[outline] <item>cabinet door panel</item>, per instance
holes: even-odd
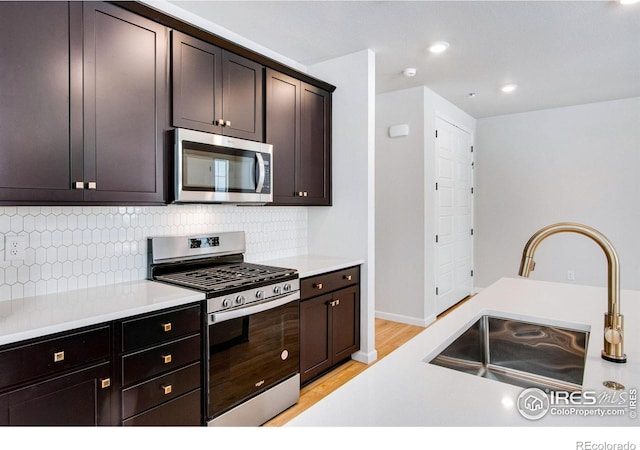
[[[85,190],[85,199],[91,201],[118,201],[159,202],[164,200],[162,139],[167,91],[165,69],[168,32],[164,27],[109,4],[91,4],[84,4],[84,46],[85,50],[84,71],[84,124],[85,159],[84,170],[84,182],[96,182],[97,190]]]
[[[72,178],[82,175],[81,159],[73,160],[70,130],[72,123],[70,113],[70,101],[77,101],[78,87],[81,80],[71,66],[81,59],[81,39],[74,32],[79,29],[81,4],[73,2],[0,2],[0,111],[0,189],[0,201],[56,201],[81,200],[82,192],[70,190]]]
[[[333,359],[335,363],[347,358],[359,348],[359,294],[356,286],[333,292],[332,310]]]
[[[320,205],[330,205],[330,172],[331,168],[330,155],[330,96],[328,92],[303,83],[301,95],[301,135],[300,156],[297,175],[297,184],[299,190],[307,193],[304,200],[305,203]]]
[[[38,383],[0,395],[0,425],[53,426],[78,426],[109,425],[111,418],[111,387],[102,388],[101,383],[102,379],[110,378],[110,364],[106,362],[102,364]]]
[[[222,117],[222,101],[221,97],[222,73],[222,49],[176,31],[172,31],[172,39],[173,115],[172,124],[176,127],[180,127],[215,133],[220,133],[222,128],[214,123]]]
[[[317,297],[300,303],[300,367],[301,383],[305,382],[324,371],[332,365],[332,347],[331,336],[329,332],[331,329],[331,313],[328,305],[331,300],[331,294]]]
[[[234,54],[227,52],[223,52],[223,111],[222,118],[228,122],[223,129],[223,134],[230,136],[263,142],[263,66]]]
[[[300,144],[299,124],[300,120],[300,82],[293,78],[268,69],[267,74],[267,103],[266,126],[266,142],[272,144],[274,148],[273,163],[273,190],[275,203],[289,203],[296,200],[295,194],[296,190],[295,179],[297,154]]]

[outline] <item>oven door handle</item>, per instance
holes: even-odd
[[[256,304],[232,310],[209,314],[209,324],[213,324],[262,312],[284,305],[293,301],[299,300],[300,296],[299,290],[295,292],[273,300],[269,300]]]

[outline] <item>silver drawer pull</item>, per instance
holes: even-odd
[[[58,352],[54,353],[53,358],[54,358],[54,362],[60,362],[64,360],[65,358],[64,350],[60,352]]]
[[[164,323],[161,325],[163,329],[164,332],[168,332],[171,331],[172,327],[172,325],[169,321],[169,323]]]
[[[162,357],[164,364],[167,364],[172,362],[172,355],[170,354],[166,355],[162,355]]]
[[[313,286],[313,288],[320,290],[323,289],[323,284],[321,283],[314,283]]]
[[[87,183],[87,188],[90,190],[96,190],[97,188],[97,183],[92,181]]]
[[[101,384],[101,388],[104,389],[109,387],[110,385],[110,378],[100,379]]]
[[[81,190],[85,188],[85,186],[84,182],[80,181],[76,181],[75,183],[74,181],[73,188],[76,189]]]
[[[172,385],[162,385],[161,387],[163,391],[164,395],[167,395],[171,393],[172,391]]]
[[[352,280],[352,276],[350,275],[344,275],[343,278],[344,279],[348,281],[351,281]]]

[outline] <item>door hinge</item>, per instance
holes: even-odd
[[[437,234],[435,237],[435,242],[438,243],[438,239],[439,239]]]
[[[470,231],[471,236],[475,235],[474,234],[474,230],[473,227]]]
[[[435,130],[435,137],[438,138],[438,130]]]
[[[437,192],[438,188],[438,184],[436,181],[435,185],[435,189]]]
[[[475,276],[474,275],[474,271],[472,269],[470,272],[471,277]]]
[[[473,144],[470,148],[471,153],[475,152],[474,151],[474,149]]]
[[[436,295],[439,295],[439,290],[437,286],[436,289]]]
[[[470,189],[471,194],[474,194],[474,189],[472,186]]]

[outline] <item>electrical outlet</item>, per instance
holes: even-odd
[[[567,275],[567,279],[571,281],[574,281],[575,279],[575,272],[572,270],[568,270]]]
[[[21,236],[17,235],[11,236],[5,235],[5,261],[20,260],[25,260],[25,251],[27,247],[27,236]]]

